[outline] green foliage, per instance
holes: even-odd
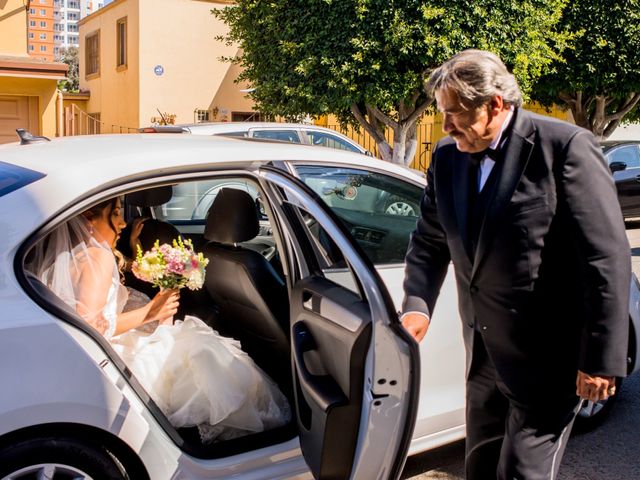
[[[79,75],[78,52],[78,48],[74,46],[62,48],[59,57],[55,60],[67,64],[69,68],[67,75],[67,79],[59,82],[59,88],[64,91],[69,92],[79,92]]]
[[[570,43],[571,48],[564,51],[562,59],[553,63],[548,75],[543,76],[537,84],[533,93],[534,98],[547,105],[557,102],[559,98],[581,92],[584,105],[592,115],[595,104],[591,99],[597,95],[607,97],[607,113],[612,113],[620,106],[620,102],[634,92],[640,92],[640,0],[574,0],[568,4],[561,20],[561,27],[579,34]],[[626,119],[638,118],[640,114],[636,105],[635,111],[630,112]]]
[[[251,95],[260,112],[293,118],[306,113],[316,116],[333,113],[343,120],[356,123],[350,108],[356,104],[363,113],[367,107],[374,107],[397,122],[402,122],[420,105],[430,101],[423,91],[423,84],[430,71],[461,49],[476,48],[494,51],[512,68],[526,95],[535,80],[559,55],[571,35],[556,30],[566,0],[403,0],[238,0],[235,5],[212,12],[230,26],[230,33],[221,39],[241,46],[236,60],[244,69],[239,80],[248,80],[256,89]]]

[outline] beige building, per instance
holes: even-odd
[[[116,0],[79,22],[80,38],[80,89],[89,91],[90,97],[87,107],[90,116],[100,120],[102,133],[131,131],[157,122],[188,123],[200,120],[227,121],[245,118],[253,114],[251,101],[246,98],[243,85],[234,84],[239,68],[220,60],[220,56],[231,56],[236,54],[238,48],[227,46],[215,38],[227,32],[227,27],[210,13],[212,9],[223,8],[228,1],[194,0]]]
[[[58,95],[57,82],[65,78],[68,67],[64,64],[44,61],[28,55],[28,34],[27,23],[29,3],[27,0],[0,0],[0,143],[13,142],[17,140],[15,129],[20,128],[28,129],[31,133],[52,137],[60,133],[58,104],[61,100]]]

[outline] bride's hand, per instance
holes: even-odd
[[[136,258],[137,252],[138,247],[142,248],[139,238],[140,235],[144,226],[144,222],[148,219],[145,217],[138,217],[133,220],[131,228],[130,241],[130,246],[131,250],[132,258]]]
[[[171,317],[177,313],[179,302],[179,290],[161,290],[149,303],[149,309],[143,323],[151,322],[156,320],[163,321]]]

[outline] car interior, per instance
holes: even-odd
[[[139,238],[144,252],[150,250],[156,242],[170,243],[179,237],[192,239],[196,252],[202,252],[209,261],[203,288],[193,291],[185,288],[180,291],[180,307],[176,319],[189,315],[198,317],[220,334],[238,340],[246,353],[268,374],[293,406],[294,402],[292,387],[288,293],[280,260],[266,215],[257,198],[240,189],[228,186],[242,187],[247,181],[234,179],[231,183],[221,182],[227,186],[216,191],[204,218],[192,219],[192,212],[200,198],[196,198],[189,204],[184,222],[174,219],[171,223],[158,214],[171,200],[176,185],[164,185],[126,193],[122,200],[127,226],[123,231],[116,248],[126,257],[136,258],[129,246],[130,225],[135,217],[142,216],[146,220]],[[297,433],[294,417],[288,424],[271,430],[206,444],[202,442],[196,426],[174,429],[174,437],[181,448],[188,453],[201,458],[217,458],[252,450],[293,438]],[[44,304],[64,317],[73,317],[81,323],[76,313],[36,278],[27,272],[28,279]],[[122,272],[123,283],[128,287],[141,291],[151,298],[158,292],[157,288],[137,278],[130,272]],[[151,411],[163,415],[150,398]],[[166,429],[172,429],[165,416],[162,422]],[[252,183],[253,191],[257,193],[257,187]]]

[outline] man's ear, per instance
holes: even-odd
[[[491,97],[489,104],[489,112],[492,117],[497,116],[500,112],[506,108],[506,106],[503,99],[500,95],[496,95]]]

